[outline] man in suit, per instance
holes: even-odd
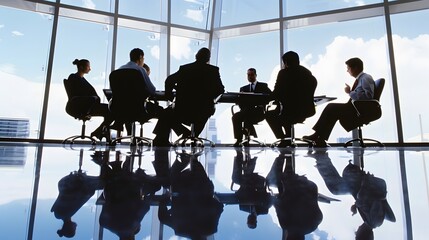
[[[168,77],[165,82],[165,89],[166,97],[170,100],[174,99],[173,89],[176,93],[174,107],[174,117],[170,118],[170,127],[174,120],[189,126],[192,123],[194,123],[195,136],[199,136],[210,116],[214,114],[215,110],[215,104],[214,100],[224,92],[224,86],[221,80],[218,66],[208,64],[211,54],[209,48],[202,48],[197,52],[195,62],[180,66],[178,71]],[[168,132],[158,133],[156,138],[163,139],[168,139],[169,131]]]
[[[327,146],[326,141],[329,137],[337,121],[341,124],[346,131],[350,131],[358,126],[358,117],[355,109],[352,104],[352,100],[366,100],[373,99],[374,93],[375,83],[371,75],[363,72],[363,63],[361,59],[355,57],[350,59],[345,62],[347,66],[347,72],[356,79],[352,87],[346,84],[345,91],[350,97],[349,101],[345,103],[331,103],[326,106],[319,119],[313,127],[314,133],[308,136],[304,136],[303,138],[314,141],[316,146],[323,147]]]
[[[255,136],[256,134],[253,124],[261,121],[265,119],[265,105],[257,105],[251,104],[244,102],[239,102],[240,111],[233,114],[232,118],[234,137],[236,140],[234,147],[237,147],[241,145],[242,140],[244,132],[243,131],[243,124],[245,124],[244,128],[250,131],[251,135]],[[257,74],[255,68],[249,68],[247,71],[247,78],[250,83],[245,85],[240,88],[240,92],[249,92],[270,94],[272,92],[269,88],[267,83],[257,81]]]
[[[283,139],[291,136],[291,130],[292,124],[304,122],[303,121],[307,118],[315,114],[314,93],[317,86],[317,80],[308,69],[300,65],[299,56],[296,52],[290,51],[281,56],[285,67],[279,71],[276,81],[274,89],[272,93],[272,98],[280,103],[282,107],[280,113],[278,107],[277,109],[266,113],[266,119],[276,138]],[[293,143],[289,140],[282,140],[278,146],[283,147],[289,146]]]

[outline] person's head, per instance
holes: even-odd
[[[87,73],[91,70],[90,64],[89,60],[85,59],[76,59],[73,61],[73,65],[76,65],[78,73],[86,74]]]
[[[76,223],[70,220],[68,221],[64,221],[62,228],[57,231],[58,236],[61,237],[65,236],[63,237],[71,238],[75,236],[77,225]]]
[[[145,63],[144,62],[143,67],[146,71],[147,75],[149,76],[151,71],[149,66]]]
[[[364,223],[363,224],[359,226],[359,227],[355,233],[355,239],[358,240],[372,240],[374,239],[374,235],[373,230],[368,224]]]
[[[249,68],[247,71],[247,77],[248,81],[252,83],[256,81],[257,73],[256,74],[256,69],[254,68]]]
[[[209,49],[204,47],[205,48],[202,48],[197,52],[195,57],[197,62],[201,62],[208,63],[210,59],[211,55],[210,51]]]
[[[144,51],[142,49],[138,48],[135,48],[130,51],[130,61],[134,62],[140,66],[143,66],[144,64]]]
[[[248,215],[247,220],[247,226],[251,229],[255,229],[257,226],[257,215],[254,213],[252,213]]]
[[[291,51],[287,51],[282,57],[282,60],[286,68],[287,67],[291,67],[298,66],[300,64],[299,55],[295,52]]]
[[[363,71],[363,61],[360,59],[356,57],[352,58],[351,58],[344,63],[347,65],[347,71],[351,76],[356,77]]]

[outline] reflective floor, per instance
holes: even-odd
[[[66,146],[54,144],[34,145],[2,143],[0,147],[0,239],[58,239],[68,237],[77,239],[286,239],[426,239],[429,232],[428,218],[429,214],[428,148],[352,148],[332,147],[325,149],[311,149],[300,147],[294,149],[258,148],[207,147],[203,149],[179,148],[131,148],[127,144],[110,148],[103,146],[92,147],[85,145]]]

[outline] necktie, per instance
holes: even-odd
[[[255,86],[252,82],[250,85],[250,91],[253,92],[255,87]]]
[[[358,84],[358,79],[356,79],[351,89],[352,92],[357,86]]]

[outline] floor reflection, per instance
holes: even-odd
[[[0,180],[4,183],[1,189],[4,194],[0,198],[0,222],[7,230],[0,233],[0,239],[58,239],[62,238],[85,239],[173,239],[180,237],[190,239],[403,239],[420,239],[428,233],[422,222],[429,211],[428,200],[420,197],[428,194],[425,156],[429,149],[349,149],[339,148],[317,149],[300,148],[292,149],[266,148],[158,148],[119,146],[112,148],[71,147],[56,145],[4,145],[5,152],[25,152],[27,156],[21,156],[22,165],[8,164],[7,156],[3,153]]]

